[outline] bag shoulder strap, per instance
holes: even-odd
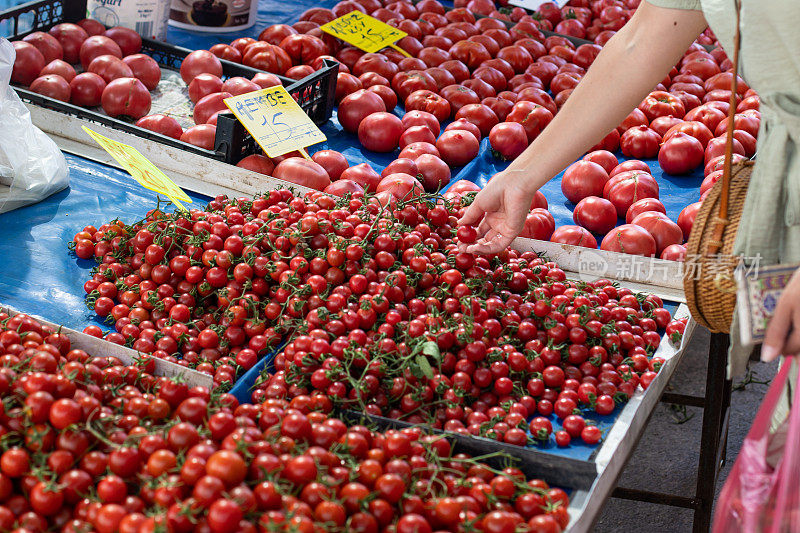
[[[733,146],[734,119],[736,111],[737,85],[740,45],[741,41],[740,26],[740,0],[734,0],[736,11],[736,23],[732,64],[732,73],[728,117],[728,125],[726,137],[723,172],[718,216],[714,220],[714,230],[711,238],[707,243],[706,255],[716,255],[722,246],[724,231],[728,223],[729,196],[731,181]]]

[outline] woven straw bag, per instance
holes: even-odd
[[[753,166],[752,160],[732,166],[733,127],[729,127],[727,131],[723,176],[713,187],[703,202],[696,216],[687,245],[687,261],[684,273],[684,291],[692,317],[700,324],[715,332],[729,333],[736,303],[736,286],[733,273],[739,261],[732,253]],[[733,72],[737,74],[740,39],[738,1],[734,44]],[[736,107],[737,75],[732,76],[730,107],[728,121],[732,126]]]

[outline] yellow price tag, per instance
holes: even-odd
[[[183,201],[191,203],[190,197],[167,176],[133,147],[106,137],[83,126],[83,130],[101,145],[124,169],[128,171],[135,180],[144,187],[155,192],[166,195],[177,207],[187,212],[187,209],[179,202]]]
[[[286,90],[283,86],[279,85],[228,98],[224,102],[246,129],[270,157],[277,157],[296,150],[302,150],[307,147],[325,141],[326,137]]]
[[[348,43],[353,46],[369,53],[374,53],[386,47],[394,48],[406,56],[411,57],[407,52],[393,43],[407,36],[408,34],[362,12],[355,10],[321,26],[321,30]]]

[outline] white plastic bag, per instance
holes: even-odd
[[[68,167],[65,159],[55,142],[32,123],[29,111],[9,84],[15,57],[15,50],[8,40],[0,38],[0,214],[37,202],[67,187],[69,183]]]

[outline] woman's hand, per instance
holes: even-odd
[[[780,297],[773,316],[768,325],[761,351],[761,360],[767,362],[772,361],[780,355],[790,356],[800,354],[800,269],[798,269],[792,277]]]
[[[495,175],[476,196],[473,202],[467,209],[463,217],[458,221],[460,225],[477,225],[478,242],[468,245],[460,245],[463,250],[472,253],[495,254],[507,248],[523,229],[526,217],[528,215],[535,190],[531,191],[526,185],[524,173],[520,171],[505,171]]]

